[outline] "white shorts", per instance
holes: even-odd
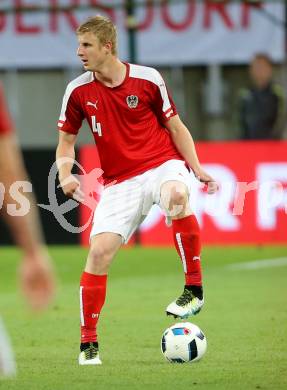
[[[124,243],[127,243],[130,237],[145,218],[153,204],[158,204],[160,207],[160,190],[163,183],[173,180],[181,182],[185,184],[189,194],[191,182],[190,172],[186,167],[184,161],[178,160],[169,160],[161,165],[124,181],[106,188],[102,192],[101,198],[94,214],[93,225],[91,230],[90,237],[105,232],[112,232],[121,235]]]

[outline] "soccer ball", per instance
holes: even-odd
[[[177,323],[171,327],[167,328],[163,334],[161,342],[161,349],[164,356],[169,362],[182,363],[189,362],[193,362],[197,361],[201,359],[205,353],[207,348],[207,341],[205,336],[201,330],[198,326],[189,322],[183,322],[181,323]]]

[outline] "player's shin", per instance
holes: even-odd
[[[177,251],[180,257],[182,262],[185,275],[185,283],[186,287],[193,286],[195,291],[197,292],[201,290],[202,282],[202,276],[200,258],[201,245],[200,236],[200,229],[196,217],[193,215],[191,215],[180,219],[172,220],[174,242]]]
[[[178,253],[182,261],[185,275],[185,283],[184,290],[180,297],[167,306],[166,311],[167,315],[172,315],[176,318],[185,319],[200,312],[204,303],[202,287],[202,277],[200,259],[200,250],[201,246],[200,241],[200,231],[195,215],[191,215],[181,219],[173,220],[173,232],[175,245]]]
[[[80,306],[81,328],[81,343],[93,342],[97,342],[97,330],[96,332],[97,324],[99,319],[100,313],[105,301],[106,293],[107,275],[95,275],[87,272],[83,272],[80,283]]]

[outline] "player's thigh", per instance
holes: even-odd
[[[130,236],[139,223],[140,222],[143,210],[144,198],[144,188],[142,183],[135,179],[126,181],[110,187],[105,190],[95,212],[90,238],[101,233],[114,233],[120,235],[122,238],[122,242],[127,242]]]
[[[170,202],[174,204],[181,204],[188,201],[190,190],[191,180],[190,173],[186,166],[184,161],[180,160],[170,160],[160,166],[155,172],[155,192],[156,196],[155,200],[161,207],[161,205],[167,208]]]

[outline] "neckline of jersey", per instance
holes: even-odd
[[[113,90],[121,88],[126,82],[128,80],[130,72],[130,64],[126,62],[122,62],[126,67],[126,72],[125,77],[121,84],[118,84],[120,85],[114,87],[110,87],[105,85],[101,82],[95,77],[95,73],[93,71],[94,82],[98,82],[102,87],[107,89],[109,90]]]

